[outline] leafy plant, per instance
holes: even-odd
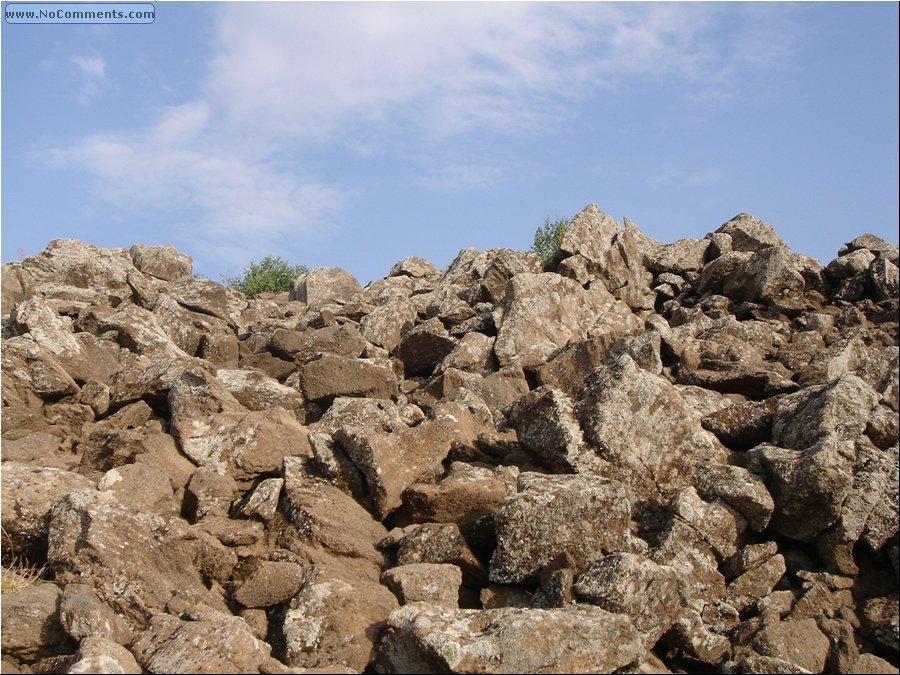
[[[289,291],[295,278],[309,269],[303,265],[292,266],[279,257],[266,256],[258,263],[253,261],[245,268],[243,277],[230,277],[225,279],[225,284],[229,287],[242,292],[247,298],[252,298],[260,293],[278,293]]]
[[[553,221],[546,217],[543,226],[537,229],[535,233],[533,245],[531,251],[535,253],[541,258],[542,264],[545,268],[550,263],[560,250],[564,236],[571,222],[570,218],[559,218]]]

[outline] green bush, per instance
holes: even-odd
[[[294,279],[299,275],[307,271],[307,267],[302,265],[292,266],[279,257],[266,256],[258,263],[252,261],[245,269],[243,277],[230,277],[225,279],[225,284],[229,287],[244,293],[249,299],[260,293],[278,293],[290,290]]]
[[[537,254],[541,258],[542,264],[545,267],[550,263],[559,251],[562,244],[563,238],[571,222],[570,218],[559,218],[553,221],[546,217],[543,227],[537,229],[535,233],[533,245],[531,251]]]

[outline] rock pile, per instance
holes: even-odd
[[[342,269],[318,268],[299,276],[290,294],[252,298],[192,274],[192,260],[168,246],[105,250],[74,240],[56,240],[37,256],[2,267],[2,513],[4,565],[46,566],[44,583],[5,583],[2,599],[3,672],[190,673],[381,672],[385,673],[562,672],[897,673],[898,652],[898,247],[867,234],[851,241],[828,266],[791,251],[768,224],[744,213],[705,237],[662,244],[590,206],[574,217],[558,255],[545,271],[534,253],[463,250],[446,271],[410,257],[364,288]]]

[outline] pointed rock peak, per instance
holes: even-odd
[[[717,229],[715,233],[724,233],[731,236],[732,250],[740,252],[755,252],[769,247],[780,246],[786,246],[785,242],[780,238],[773,227],[761,219],[748,213],[740,213]]]

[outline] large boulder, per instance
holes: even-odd
[[[311,305],[322,305],[330,303],[346,303],[362,289],[357,279],[350,273],[340,268],[319,267],[301,274],[294,280],[290,294],[290,299],[299,301]]]
[[[715,436],[702,428],[700,416],[685,401],[671,383],[640,368],[631,357],[623,354],[610,360],[608,365],[595,371],[588,380],[583,397],[576,406],[576,413],[587,441],[608,464],[607,472],[632,487],[636,497],[647,499],[674,495],[680,488],[694,484],[694,466],[701,461],[724,463],[727,453]]]
[[[512,608],[484,610],[451,610],[424,603],[412,603],[391,614],[385,636],[379,647],[378,664],[385,673],[439,673],[443,672],[470,673],[540,672],[547,673],[612,672],[631,662],[644,652],[639,634],[627,616],[611,613],[598,607],[579,605],[564,609],[535,610]]]
[[[615,303],[615,298],[604,288],[583,289],[576,281],[551,273],[535,274],[523,273],[512,278],[507,287],[503,301],[494,311],[494,321],[499,328],[494,350],[501,366],[518,365],[524,368],[535,368],[543,364],[559,349],[572,340],[584,339],[592,327],[601,321]]]
[[[544,475],[526,472],[519,475],[518,492],[505,500],[496,516],[497,547],[490,562],[490,580],[499,583],[515,583],[534,577],[557,557],[564,554],[570,557],[576,572],[581,571],[592,560],[606,553],[631,550],[635,546],[630,532],[631,504],[627,488],[617,481],[597,476]]]

